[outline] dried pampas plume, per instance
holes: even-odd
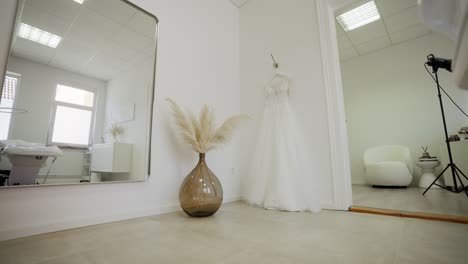
[[[191,146],[193,150],[199,153],[205,153],[221,145],[226,143],[231,139],[238,124],[243,119],[249,118],[248,116],[243,114],[230,117],[218,128],[215,128],[213,111],[206,105],[203,106],[197,119],[194,113],[189,111],[185,112],[171,99],[167,98],[166,100],[168,101],[172,110],[178,132],[181,136],[182,140]]]
[[[110,128],[109,127],[109,131],[114,137],[119,135],[122,134],[123,134],[124,130],[122,126],[118,124],[114,124],[116,123],[112,124]]]

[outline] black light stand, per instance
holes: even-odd
[[[441,111],[444,128],[446,144],[448,152],[449,158],[449,164],[445,168],[428,187],[423,193],[423,195],[434,185],[454,193],[459,193],[464,192],[468,197],[468,186],[464,185],[460,174],[467,180],[468,180],[467,176],[454,164],[452,154],[448,133],[447,128],[445,115],[441,93],[441,89],[438,78],[438,69],[441,68],[445,69],[451,72],[451,60],[436,58],[433,54],[429,54],[427,58],[428,59],[425,64],[432,67],[433,72],[435,76],[435,81],[437,85],[438,95]],[[439,179],[445,172],[450,167],[454,186],[452,187],[443,186],[436,183]]]

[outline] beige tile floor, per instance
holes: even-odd
[[[445,190],[437,189],[430,189],[424,197],[422,194],[424,189],[417,188],[397,189],[387,189],[373,188],[367,185],[353,185],[353,205],[358,206],[373,207],[377,208],[429,213],[462,216],[468,216],[468,197],[463,193],[456,194]]]
[[[67,263],[75,264],[168,263],[238,264],[243,263],[267,264],[314,263],[322,264],[331,263],[370,263],[374,264],[397,263],[431,263],[466,264],[468,257],[468,225],[335,211],[323,211],[318,214],[277,212],[252,207],[239,202],[224,205],[217,214],[209,218],[190,218],[181,213],[174,213],[119,222],[0,242],[0,263],[58,264]]]

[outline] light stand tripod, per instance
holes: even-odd
[[[438,69],[443,68],[451,72],[451,60],[441,59],[437,58],[432,54],[427,56],[428,60],[425,64],[432,67],[433,72],[435,76],[435,81],[437,85],[438,95],[441,111],[444,128],[446,144],[449,158],[449,164],[445,168],[428,187],[423,193],[423,195],[434,185],[454,193],[459,193],[464,192],[468,197],[468,186],[465,186],[460,175],[460,174],[467,180],[468,180],[467,176],[454,164],[453,159],[449,138],[447,128],[445,115],[441,93],[441,88],[439,83],[438,74]],[[437,182],[439,179],[445,172],[445,171],[450,168],[452,176],[454,186],[450,187],[439,185]]]

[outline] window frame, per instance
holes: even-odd
[[[96,110],[97,98],[97,93],[96,89],[92,89],[80,88],[75,85],[68,84],[65,82],[59,82],[61,83],[56,83],[53,95],[53,99],[51,112],[49,126],[49,130],[47,138],[48,145],[53,145],[64,148],[78,148],[85,149],[89,146],[93,144],[93,133],[95,125]],[[91,111],[91,122],[88,134],[88,144],[76,144],[72,143],[56,142],[52,141],[53,134],[55,125],[55,119],[58,106],[60,106],[77,109]],[[87,106],[70,103],[59,101],[55,99],[57,95],[58,86],[64,86],[85,91],[94,93],[93,100],[93,104],[91,107]]]
[[[19,73],[8,71],[6,71],[4,78],[5,80],[7,76],[8,77],[12,77],[17,79],[17,84],[15,88],[15,96],[13,102],[12,108],[13,108],[11,113],[10,114],[10,121],[9,123],[7,136],[6,140],[11,139],[12,137],[12,128],[14,123],[13,112],[17,105],[17,100],[19,92],[21,85],[21,81],[22,75]],[[1,87],[0,99],[0,103],[1,102],[3,91],[3,87]]]

